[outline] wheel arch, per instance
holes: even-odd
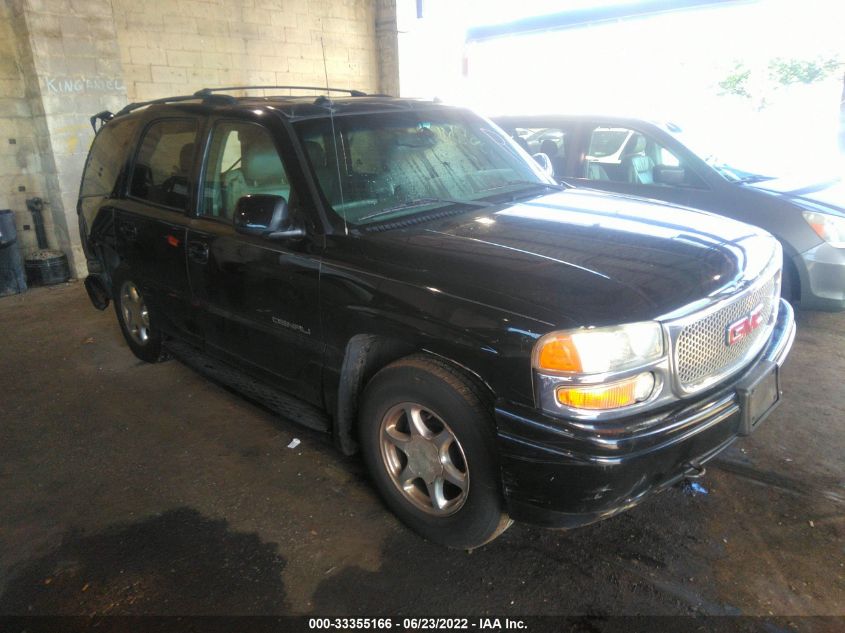
[[[395,361],[408,356],[420,354],[449,365],[461,373],[466,380],[474,385],[479,393],[489,397],[491,403],[495,398],[493,387],[476,372],[455,360],[405,341],[387,336],[371,334],[357,334],[350,339],[346,346],[337,389],[337,398],[332,432],[334,443],[345,455],[352,455],[358,451],[356,437],[357,421],[361,398],[367,384],[378,371]]]

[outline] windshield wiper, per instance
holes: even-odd
[[[574,186],[567,183],[557,184],[546,183],[533,181],[523,180],[514,180],[506,182],[505,186],[509,185],[524,184],[524,185],[541,186],[543,187],[561,191],[564,190],[574,188]]]
[[[756,174],[740,178],[739,182],[743,184],[747,184],[770,180],[775,178],[772,176],[768,176]]]
[[[520,197],[537,193],[536,188],[549,189],[557,191],[563,191],[574,187],[573,185],[565,184],[561,185],[541,182],[522,180],[512,180],[500,185],[484,190],[485,191],[493,191],[517,185],[530,185],[530,189],[526,188],[505,192],[510,195],[510,200],[513,201]],[[489,199],[495,195],[501,194],[492,194],[484,197]]]
[[[358,221],[363,221],[392,213],[399,210],[436,203],[460,205],[482,208],[491,206],[490,203],[474,201],[447,199],[445,198],[426,197],[412,200],[383,209],[375,213],[362,217]]]

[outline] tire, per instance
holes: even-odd
[[[504,513],[490,407],[483,391],[449,364],[424,355],[415,355],[398,360],[379,371],[366,386],[360,412],[358,430],[363,457],[375,485],[386,504],[405,524],[428,540],[451,548],[472,549],[491,541],[508,528],[512,520]]]
[[[154,310],[145,300],[139,284],[135,281],[129,270],[124,267],[120,267],[112,274],[112,295],[117,319],[124,337],[129,347],[135,356],[141,360],[150,363],[160,362],[168,358],[162,344],[162,336],[158,328]]]

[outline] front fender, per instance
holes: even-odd
[[[412,351],[428,351],[463,366],[478,376],[494,390],[497,397],[525,404],[533,404],[533,392],[530,367],[530,356],[535,341],[551,329],[551,325],[523,316],[515,315],[496,307],[454,296],[439,290],[392,279],[364,270],[354,270],[325,263],[321,275],[321,311],[327,346],[326,369],[339,375],[349,343],[356,335],[369,334],[400,342]]]

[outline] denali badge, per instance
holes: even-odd
[[[730,325],[726,329],[726,344],[729,346],[736,344],[750,334],[762,324],[763,303],[756,307],[746,316]]]
[[[310,336],[311,332],[310,328],[306,328],[299,324],[293,323],[275,316],[272,316],[272,322],[276,324],[292,330],[294,330],[306,335]]]

